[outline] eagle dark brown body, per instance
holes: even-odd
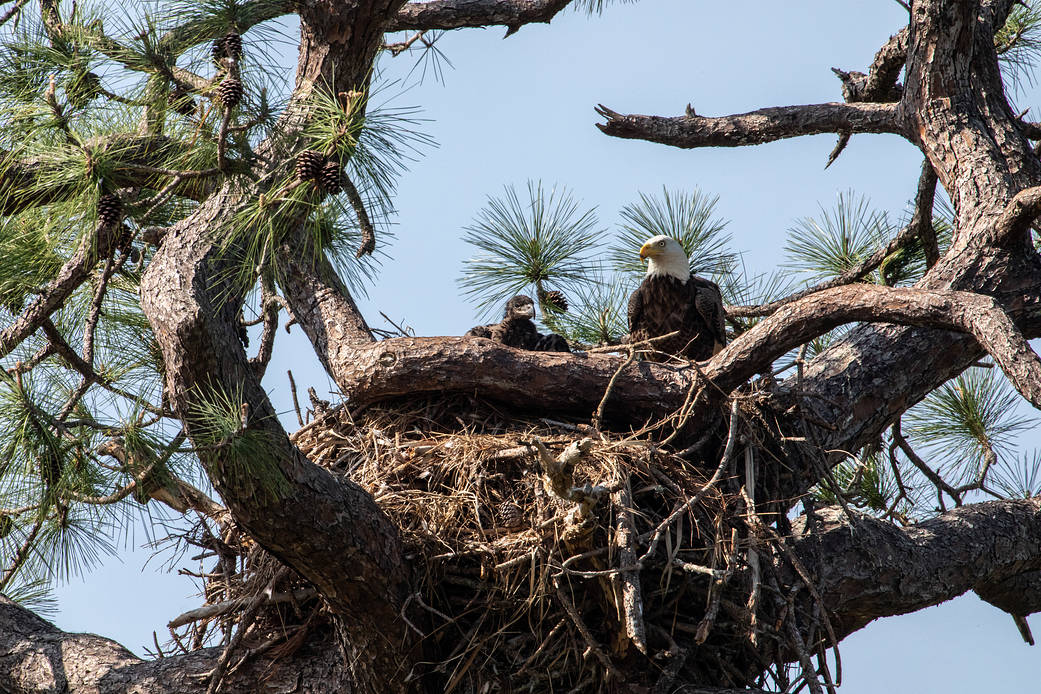
[[[630,332],[630,342],[637,342],[678,331],[677,335],[652,343],[647,349],[655,351],[645,358],[651,361],[666,361],[670,354],[697,361],[708,359],[726,344],[724,312],[720,290],[714,282],[692,275],[685,282],[669,274],[648,275],[630,298],[628,309],[628,321]]]

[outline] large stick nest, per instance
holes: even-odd
[[[761,522],[741,490],[744,479],[736,442],[727,447],[726,414],[711,450],[712,465],[695,464],[635,436],[605,434],[585,426],[506,411],[464,396],[384,403],[353,414],[343,407],[323,414],[292,437],[309,459],[364,486],[400,528],[409,558],[417,569],[413,592],[401,614],[421,640],[426,668],[413,674],[432,692],[601,691],[637,683],[663,693],[682,681],[731,686],[788,686],[791,677],[786,662],[822,654],[826,636],[819,616],[803,618],[800,630],[817,633],[807,644],[792,638],[788,624],[800,609],[788,590],[780,591],[772,567],[784,544]],[[729,437],[753,441],[753,429],[730,427]]]

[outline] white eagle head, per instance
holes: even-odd
[[[664,235],[658,235],[646,241],[640,250],[641,260],[648,260],[647,276],[664,275],[670,275],[685,282],[690,276],[689,261],[685,252],[679,242],[672,238]]]

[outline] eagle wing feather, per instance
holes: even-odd
[[[726,343],[725,320],[725,312],[721,292],[717,284],[699,277],[692,275],[690,283],[694,295],[693,299],[694,305],[712,336],[715,343],[713,354],[718,353]]]

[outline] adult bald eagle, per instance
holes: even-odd
[[[571,351],[566,339],[556,333],[546,335],[540,334],[532,320],[535,314],[534,302],[530,297],[523,295],[513,296],[507,303],[503,320],[499,323],[473,327],[467,332],[466,336],[482,337],[491,339],[511,347],[533,351],[548,351],[567,352]]]
[[[652,354],[646,358],[652,361],[665,361],[668,355],[675,355],[697,361],[708,359],[726,344],[723,301],[719,287],[714,283],[694,275],[690,272],[688,259],[679,241],[661,234],[648,240],[640,249],[640,257],[649,261],[645,278],[631,297],[628,305],[629,343],[637,342],[678,331],[677,335],[651,344],[650,348],[662,354]]]

